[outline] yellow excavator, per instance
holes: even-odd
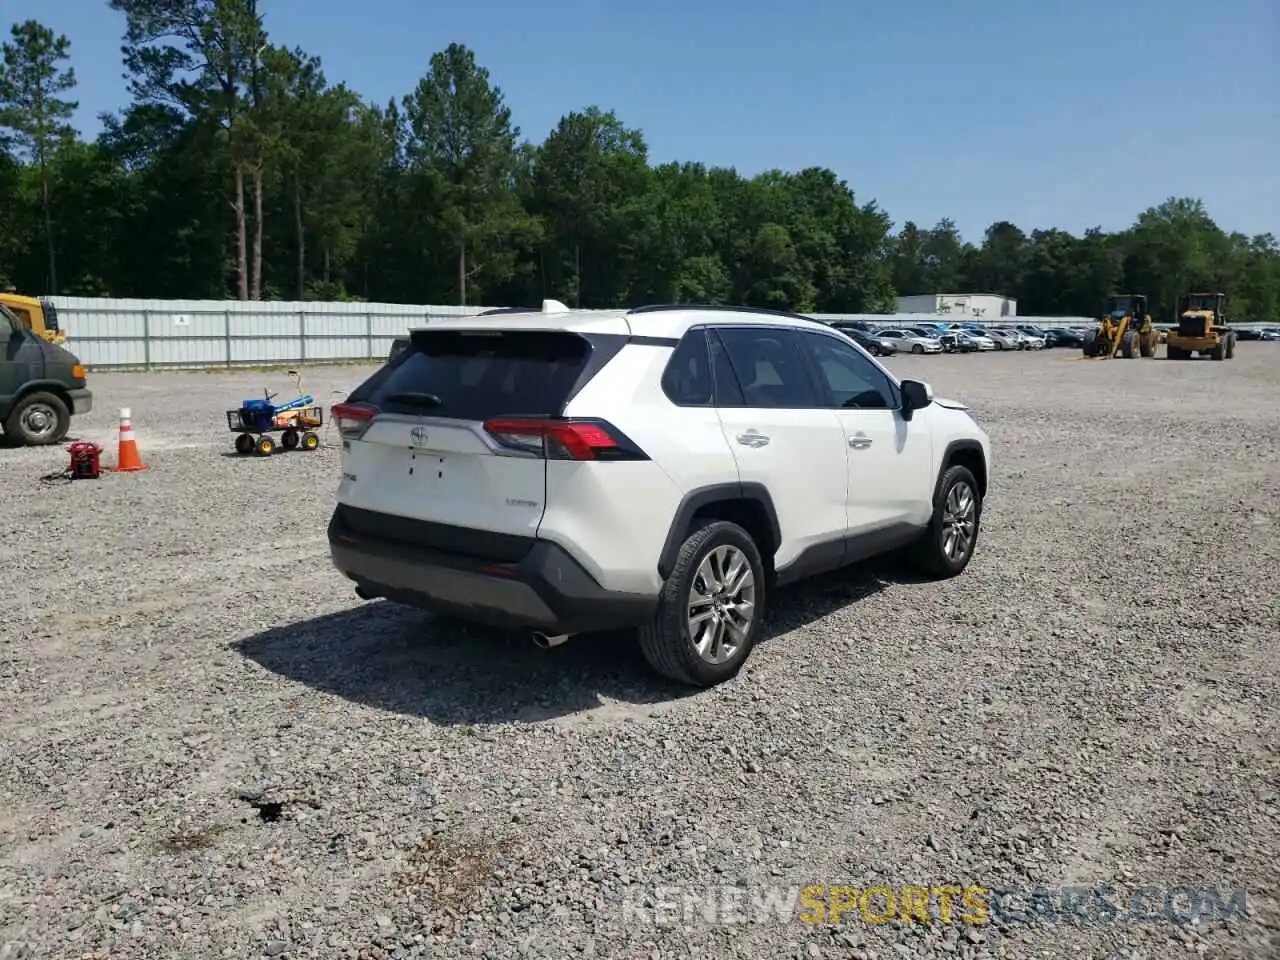
[[[1189,360],[1195,353],[1217,361],[1233,359],[1237,334],[1228,327],[1225,312],[1226,295],[1222,293],[1188,293],[1179,298],[1176,328],[1167,333],[1167,355],[1169,359]]]
[[[51,343],[62,344],[66,339],[66,333],[60,330],[58,324],[57,310],[49,298],[24,296],[10,291],[0,291],[0,303],[7,307],[30,329],[39,336]]]
[[[1083,356],[1090,359],[1114,358],[1118,352],[1123,358],[1154,357],[1161,333],[1154,327],[1148,308],[1146,295],[1138,294],[1113,295],[1108,299],[1107,312],[1101,319],[1097,327],[1085,336],[1082,348]]]

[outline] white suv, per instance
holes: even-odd
[[[342,477],[329,532],[332,560],[364,599],[383,598],[476,621],[531,631],[540,645],[554,645],[579,632],[638,627],[644,654],[658,672],[689,685],[710,686],[735,676],[761,633],[766,601],[775,587],[902,547],[932,576],[951,577],[965,569],[976,545],[989,474],[989,440],[960,403],[934,398],[927,383],[897,379],[850,339],[822,323],[794,314],[731,307],[667,306],[611,311],[574,311],[549,300],[541,310],[441,321],[412,332],[410,345],[331,412],[342,437]]]

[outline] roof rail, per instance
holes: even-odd
[[[474,316],[487,316],[509,314],[513,314],[534,313],[539,311],[526,307],[502,307],[500,308],[494,308],[482,311]]]
[[[635,307],[628,310],[628,315],[674,311],[698,311],[729,312],[775,316],[821,324],[812,317],[793,312],[766,308],[735,305],[691,304],[656,304]]]

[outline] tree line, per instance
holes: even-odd
[[[424,75],[407,95],[379,105],[326,76],[319,57],[270,41],[255,0],[108,0],[124,18],[123,59],[131,100],[88,142],[73,129],[76,81],[69,42],[35,20],[12,25],[0,66],[0,284],[27,293],[156,298],[347,299],[410,303],[529,305],[550,297],[589,309],[665,301],[728,303],[815,312],[892,312],[897,294],[979,292],[1016,297],[1023,315],[1096,315],[1111,292],[1141,292],[1166,316],[1184,291],[1224,290],[1236,319],[1280,322],[1280,247],[1271,233],[1251,237],[1220,229],[1197,198],[1174,198],[1144,211],[1122,232],[1022,229],[1010,222],[994,222],[977,244],[963,239],[952,221],[895,226],[887,211],[824,168],[746,175],[694,162],[651,163],[642,133],[596,105],[566,113],[541,144],[525,139],[494,80],[466,46],[454,43],[431,56]]]

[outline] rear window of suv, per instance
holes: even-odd
[[[477,330],[473,331],[416,331],[404,353],[352,395],[351,400],[372,402],[385,411],[480,421],[501,416],[549,416],[559,414],[585,368],[592,347],[584,337],[566,332]]]

